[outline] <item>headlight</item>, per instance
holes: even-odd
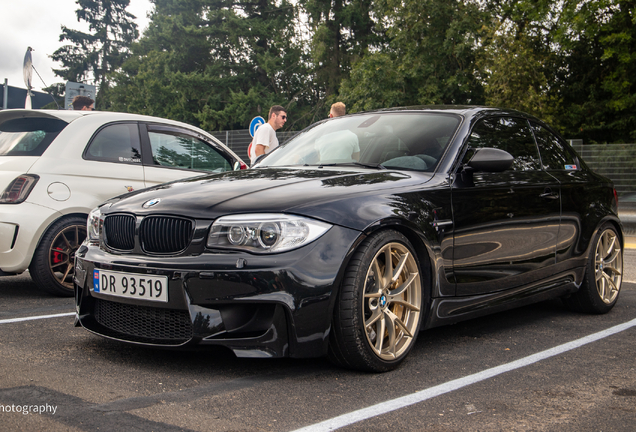
[[[213,248],[239,249],[259,253],[283,252],[303,246],[322,236],[332,225],[311,219],[299,216],[279,214],[249,214],[247,215],[235,215],[222,217],[216,220],[213,224],[208,237],[207,246]]]
[[[99,236],[102,228],[103,221],[101,213],[101,208],[97,207],[90,212],[87,221],[87,229],[88,237],[90,241],[95,241],[99,240]]]

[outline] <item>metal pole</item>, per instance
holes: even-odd
[[[4,81],[3,98],[3,109],[6,110],[8,106],[8,80],[6,77]]]

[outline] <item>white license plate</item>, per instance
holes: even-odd
[[[93,290],[94,292],[113,296],[163,302],[168,302],[168,278],[165,276],[157,276],[136,274],[110,271],[95,269],[93,275]]]

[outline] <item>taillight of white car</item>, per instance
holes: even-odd
[[[25,174],[17,177],[10,183],[0,196],[0,204],[18,204],[26,200],[31,191],[39,179],[39,176],[31,174]]]

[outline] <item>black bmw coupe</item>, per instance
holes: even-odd
[[[482,107],[421,107],[382,110],[335,118],[316,123],[259,161],[253,169],[203,176],[162,185],[108,201],[89,215],[87,240],[77,252],[75,264],[76,324],[98,335],[135,344],[169,347],[221,344],[240,357],[313,357],[326,355],[338,365],[377,372],[393,369],[408,355],[420,331],[559,296],[569,308],[590,313],[608,313],[616,303],[622,283],[623,231],[617,215],[617,195],[610,180],[592,172],[559,135],[538,119],[520,112]]]

